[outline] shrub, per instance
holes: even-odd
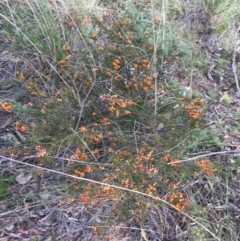
[[[2,102],[0,106],[3,111],[13,111],[22,121],[15,124],[18,131],[26,133],[27,140],[19,146],[7,150],[11,156],[16,154],[24,156],[31,154],[35,155],[39,164],[59,168],[64,172],[80,177],[89,179],[89,183],[75,179],[72,180],[72,193],[80,198],[85,204],[98,205],[100,201],[112,199],[114,212],[122,211],[122,217],[127,218],[129,214],[139,223],[144,222],[144,214],[151,204],[164,205],[169,202],[172,209],[183,211],[191,204],[183,185],[191,178],[201,175],[210,175],[217,171],[215,164],[208,159],[183,164],[179,161],[194,149],[203,148],[210,133],[204,130],[202,115],[204,108],[204,100],[183,95],[179,85],[172,86],[161,78],[163,63],[179,63],[179,54],[187,59],[189,50],[184,45],[179,45],[177,37],[173,36],[171,27],[166,28],[166,35],[161,34],[164,27],[148,6],[140,10],[137,4],[131,3],[127,8],[123,5],[124,14],[118,11],[104,10],[100,12],[87,12],[84,16],[75,11],[69,11],[67,16],[59,16],[38,2],[32,5],[33,11],[26,14],[35,20],[27,23],[28,18],[18,22],[21,31],[15,42],[27,43],[35,53],[42,69],[31,68],[19,70],[16,77],[24,89],[21,103]],[[142,192],[150,196],[160,197],[167,202],[161,204],[157,201],[125,191],[126,189]],[[8,28],[26,11],[23,6],[16,8]],[[96,186],[91,180],[110,185]],[[122,186],[125,190],[117,190],[113,186]],[[218,145],[212,140],[208,140],[213,144]]]

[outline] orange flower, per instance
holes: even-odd
[[[83,177],[85,176],[85,173],[83,172],[77,171],[79,170],[74,170],[74,173],[76,176]]]
[[[175,192],[173,193],[168,196],[168,200],[176,209],[181,211],[186,207],[189,205],[189,200],[183,196],[183,194],[179,192]]]
[[[71,20],[70,19],[67,23],[68,27],[72,28],[74,25],[73,21]]]
[[[79,197],[85,204],[90,202],[90,197],[85,194],[80,194]]]
[[[78,147],[73,155],[73,159],[78,160],[87,160],[88,157],[86,153],[82,152],[79,147]]]
[[[63,45],[63,50],[66,51],[70,51],[72,49],[66,44]]]
[[[98,50],[103,51],[104,49],[104,47],[100,45],[98,48]]]
[[[5,101],[7,102],[0,103],[0,108],[1,106],[2,110],[8,112],[12,110],[13,109],[13,105],[9,102]]]
[[[17,73],[17,78],[22,81],[26,79],[23,73],[18,71],[17,71],[16,75]]]
[[[46,150],[46,149],[41,148],[41,146],[36,146],[36,148],[35,148],[37,152],[36,155],[40,158],[46,157],[48,154]]]
[[[91,174],[92,170],[90,166],[86,166],[88,167],[85,167],[84,172],[89,174],[90,172]]]
[[[60,67],[62,69],[67,66],[65,65],[68,63],[70,56],[71,55],[68,56],[63,59],[59,61]]]
[[[79,130],[81,133],[85,133],[87,129],[85,126],[83,126],[79,128]]]
[[[63,69],[66,65],[66,61],[64,59],[59,62],[61,69]]]
[[[124,113],[126,115],[130,115],[131,113],[131,111],[125,110]]]
[[[120,69],[121,65],[120,67],[120,63],[119,59],[117,59],[113,61],[112,64],[115,70],[116,68],[116,70]]]
[[[95,39],[97,37],[97,33],[92,33],[90,36],[91,39]]]
[[[98,71],[98,68],[97,67],[93,67],[92,70],[94,72]]]
[[[15,131],[19,131],[23,132],[27,130],[25,129],[27,129],[25,125],[21,124],[20,121],[16,121],[15,124],[15,129],[14,127]]]
[[[148,185],[148,187],[146,189],[146,193],[149,195],[153,195],[156,190],[156,183],[152,184],[154,185]]]
[[[217,171],[217,170],[212,162],[208,159],[203,159],[199,161],[198,164],[200,167],[203,173],[208,174],[206,175],[211,175],[213,173]]]

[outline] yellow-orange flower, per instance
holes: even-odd
[[[13,105],[9,102],[5,101],[7,102],[0,103],[0,106],[2,110],[8,112],[12,110],[13,109]]]
[[[173,193],[168,196],[168,200],[176,209],[181,211],[186,207],[189,205],[189,200],[185,197],[184,197],[182,193],[178,192],[175,192]]]

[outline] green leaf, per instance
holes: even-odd
[[[232,103],[232,99],[228,94],[227,92],[224,92],[223,96],[221,97],[220,101],[223,101],[227,104],[231,104]]]

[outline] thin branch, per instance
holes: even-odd
[[[186,159],[181,160],[174,162],[168,163],[168,165],[183,163],[192,161],[197,160],[197,159],[206,157],[216,155],[227,155],[236,154],[240,154],[240,150],[236,150],[234,151],[228,151],[214,152],[201,155]]]
[[[237,72],[236,63],[236,41],[237,43],[236,38],[236,34],[235,21],[233,21],[232,25],[233,31],[234,43],[234,47],[232,61],[232,69],[234,76],[236,84],[237,90],[240,97],[240,89],[237,75],[236,70]]]

